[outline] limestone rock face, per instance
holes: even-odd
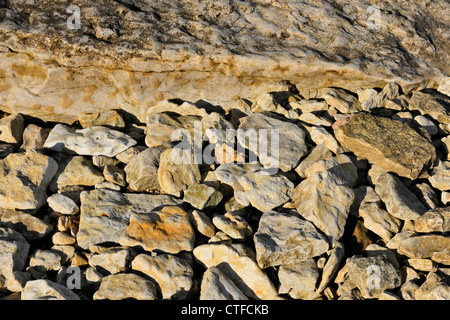
[[[435,150],[432,144],[424,137],[419,134],[410,127],[402,122],[365,113],[360,113],[351,117],[347,121],[337,122],[333,125],[336,138],[343,146],[351,150],[356,155],[382,167],[389,172],[394,172],[401,176],[412,179],[416,179],[424,169],[428,169],[434,162],[436,158]]]
[[[0,28],[0,103],[5,111],[15,111],[49,120],[60,120],[67,123],[77,121],[81,113],[96,113],[101,109],[123,109],[144,120],[146,109],[161,100],[175,98],[196,101],[200,98],[215,104],[226,104],[236,97],[253,99],[263,92],[277,91],[279,80],[290,80],[307,96],[316,95],[319,89],[335,85],[349,90],[372,86],[382,87],[388,82],[395,81],[401,85],[424,82],[425,86],[438,87],[440,79],[449,73],[445,17],[449,5],[444,1],[427,3],[411,2],[394,5],[388,0],[378,1],[375,7],[370,0],[360,0],[350,5],[342,0],[332,3],[324,0],[286,1],[281,5],[275,1],[240,2],[236,3],[225,0],[200,4],[195,1],[133,1],[133,6],[111,0],[99,2],[90,1],[80,4],[80,26],[73,25],[73,14],[67,12],[68,2],[57,0],[50,4],[36,1],[19,0],[1,7],[2,22]]]

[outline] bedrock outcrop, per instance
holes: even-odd
[[[249,1],[220,0],[212,2],[183,1],[115,0],[98,1],[78,0],[69,9],[67,1],[4,0],[0,2],[0,108],[9,113],[18,112],[43,119],[71,124],[82,113],[96,112],[101,109],[121,109],[134,115],[144,123],[146,110],[159,101],[178,98],[190,101],[206,101],[229,108],[237,98],[253,100],[262,93],[284,90],[294,84],[304,98],[324,98],[323,89],[333,86],[355,91],[361,88],[384,87],[387,82],[396,82],[407,92],[421,87],[438,88],[440,80],[449,74],[448,18],[449,3],[445,1],[377,1],[376,6],[370,1],[317,0],[293,1],[253,0]]]

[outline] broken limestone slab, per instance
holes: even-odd
[[[255,258],[255,253],[249,248],[241,244],[231,244],[211,243],[198,246],[193,250],[194,257],[205,266],[208,268],[213,267],[218,267],[227,277],[231,279],[242,292],[250,299],[271,299],[269,300],[279,299],[278,293],[275,287],[265,272],[257,264]]]
[[[141,194],[121,193],[116,191],[105,189],[97,189],[89,192],[85,191],[81,193],[80,219],[79,230],[77,234],[77,242],[79,246],[86,249],[91,246],[107,242],[119,243],[119,238],[130,222],[130,217],[132,214],[147,213],[165,205],[175,205],[181,202],[168,195],[157,195]]]
[[[58,169],[58,164],[54,159],[36,152],[28,152],[26,153],[12,153],[4,159],[0,159],[0,207],[8,209],[31,210],[38,209],[46,203],[47,195],[46,190]]]
[[[147,251],[161,251],[176,254],[182,251],[191,251],[194,249],[195,235],[188,212],[178,206],[163,206],[162,208],[153,210],[149,212],[132,213],[129,219],[129,224],[119,237],[119,243],[123,246],[134,246],[141,247]]]
[[[328,250],[329,246],[327,239],[317,231],[316,227],[310,222],[302,219],[297,213],[284,213],[273,211],[265,211],[260,220],[258,229],[254,236],[256,254],[256,258],[259,266],[263,269],[270,266],[294,264],[297,262],[320,255]]]
[[[394,172],[400,176],[415,179],[425,170],[429,168],[433,165],[436,158],[436,154],[434,146],[424,137],[419,134],[406,124],[395,120],[366,113],[358,113],[347,119],[338,121],[333,125],[335,136],[339,143],[350,150],[358,157],[367,159],[371,163],[382,167],[388,172]]]

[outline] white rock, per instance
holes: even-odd
[[[132,261],[132,269],[144,273],[156,282],[160,287],[163,299],[186,299],[193,285],[193,279],[194,271],[187,261],[179,257],[169,254],[161,254],[156,256],[152,256],[145,254],[140,254]]]
[[[89,128],[75,130],[62,124],[57,124],[51,131],[44,145],[44,147],[52,151],[70,153],[70,154],[87,155],[93,156],[102,155],[109,157],[113,157],[138,143],[136,141],[124,133],[101,126],[87,127]]]
[[[278,276],[280,283],[279,294],[287,294],[295,299],[310,299],[315,297],[316,284],[319,278],[319,271],[315,261],[312,257],[294,264],[281,265],[278,272]]]
[[[105,275],[114,274],[125,271],[129,266],[133,257],[133,253],[130,248],[120,247],[113,247],[106,250],[100,253],[96,254],[91,254],[89,257],[89,264],[102,274]]]
[[[414,120],[422,127],[429,132],[432,137],[438,133],[438,128],[434,123],[434,122],[426,117],[422,116],[423,115],[419,115],[415,117],[414,116]]]

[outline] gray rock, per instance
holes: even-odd
[[[283,171],[287,172],[296,167],[301,159],[308,152],[305,140],[305,131],[298,126],[292,123],[272,118],[260,113],[253,113],[242,121],[238,133],[238,141],[241,145],[255,153],[258,156],[261,163],[266,169],[275,168],[279,168]],[[256,140],[248,138],[252,132],[256,134],[255,136]],[[260,130],[268,130],[265,137]],[[278,135],[278,143],[276,143],[275,136]],[[249,130],[257,130],[251,132]]]
[[[219,191],[215,190],[214,188],[209,186],[205,184],[194,184],[187,189],[184,193],[184,200],[190,204],[195,208],[199,210],[207,209],[211,209],[217,206],[221,202],[223,198],[223,194]]]
[[[70,198],[61,194],[54,194],[47,198],[47,202],[50,208],[59,213],[66,215],[74,215],[78,213],[79,212],[79,208],[77,204]]]
[[[337,241],[342,237],[349,212],[355,198],[355,194],[353,190],[347,186],[340,178],[331,172],[326,171],[317,172],[301,182],[292,193],[292,198],[300,215],[306,219],[314,223],[314,225],[328,236]]]
[[[303,220],[297,213],[284,213],[272,211],[265,211],[260,220],[258,229],[254,236],[256,254],[256,258],[259,266],[263,269],[272,266],[293,264],[296,262],[320,255],[328,250],[329,246],[327,239],[321,234],[317,230],[311,222]]]

